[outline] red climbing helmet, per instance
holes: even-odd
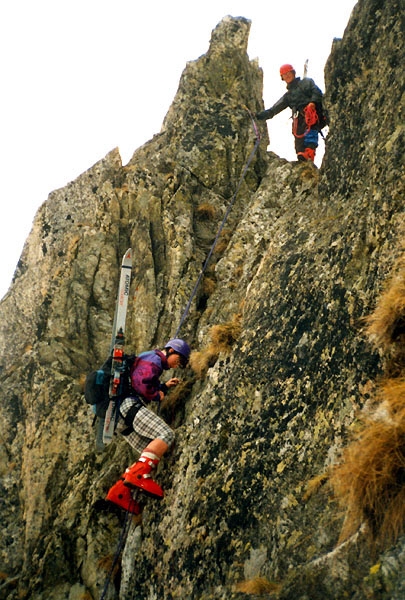
[[[294,67],[290,64],[283,64],[280,68],[280,76],[284,75],[289,72],[294,71],[295,73],[295,71]]]

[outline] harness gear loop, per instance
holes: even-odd
[[[245,106],[245,105],[241,105],[248,113],[251,120],[255,135],[255,144],[245,164],[240,178],[235,191],[228,206],[206,259],[201,270],[184,311],[175,334],[176,339],[179,335],[179,332],[184,322],[188,315],[191,305],[203,276],[207,268],[210,259],[213,253],[221,233],[224,227],[230,212],[246,174],[260,143],[261,139],[260,133],[251,111]]]
[[[307,130],[302,134],[297,134],[298,126],[299,111],[294,111],[293,115],[292,116],[293,121],[292,128],[292,132],[295,138],[303,138],[307,132],[309,130]]]

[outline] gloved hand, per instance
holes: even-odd
[[[256,113],[256,118],[259,120],[265,120],[273,118],[273,112],[270,110],[272,109],[269,109]]]

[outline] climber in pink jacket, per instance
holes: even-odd
[[[141,353],[136,359],[130,373],[132,388],[132,393],[121,403],[117,431],[121,433],[133,448],[140,453],[140,457],[136,463],[127,469],[120,479],[108,492],[106,499],[135,514],[139,514],[139,507],[132,497],[131,489],[139,488],[146,494],[155,498],[163,498],[164,493],[161,487],[152,479],[151,472],[156,469],[161,458],[174,442],[174,432],[158,415],[146,406],[152,401],[162,401],[169,388],[177,386],[179,382],[179,378],[171,378],[165,383],[160,383],[160,377],[164,371],[170,369],[183,368],[187,365],[190,354],[190,348],[184,340],[176,338],[169,340],[163,350],[155,350]],[[128,420],[133,424],[128,427]]]

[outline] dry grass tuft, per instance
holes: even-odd
[[[367,325],[366,332],[375,346],[385,353],[385,379],[378,388],[371,405],[373,409],[372,415],[364,417],[353,440],[343,452],[341,462],[331,470],[330,484],[340,505],[345,512],[345,519],[339,541],[344,541],[354,533],[362,524],[366,524],[371,541],[376,548],[383,548],[392,543],[405,531],[405,380],[404,376],[405,362],[405,255],[396,262],[394,274],[380,297],[376,309],[366,320]]]
[[[256,577],[256,578],[236,584],[235,589],[240,592],[250,595],[254,595],[275,594],[279,593],[281,589],[281,585],[269,581],[264,577]]]
[[[88,374],[82,373],[81,373],[77,381],[78,384],[82,392],[83,394],[84,392],[85,386],[87,375]]]
[[[376,395],[380,406],[387,409],[389,415],[394,419],[396,419],[398,414],[401,419],[401,414],[405,409],[405,378],[395,378],[393,379],[389,379],[382,381]]]
[[[362,523],[366,523],[373,543],[383,547],[393,542],[404,532],[405,516],[405,400],[404,395],[405,385],[403,381],[386,381],[379,393],[380,403],[373,418],[365,419],[353,442],[344,450],[341,463],[332,469],[330,482],[339,503],[346,512],[346,516],[339,542],[348,539],[359,527]]]
[[[227,229],[223,229],[215,246],[214,252],[217,256],[223,254],[227,248],[232,234],[231,230]]]
[[[215,278],[207,276],[203,279],[202,289],[202,293],[207,297],[211,296],[214,292],[216,287],[216,282]]]
[[[210,367],[214,366],[220,353],[230,353],[233,345],[240,335],[241,329],[241,315],[234,315],[232,320],[221,325],[216,325],[212,327],[209,333],[211,341],[207,348],[199,352],[192,352],[190,358],[190,365],[199,380],[203,378]]]
[[[209,347],[203,351],[195,351],[191,353],[189,363],[197,378],[198,379],[202,379],[205,375],[210,367],[214,366],[219,354],[211,353],[211,348]]]
[[[204,202],[199,205],[196,210],[198,217],[202,220],[211,221],[209,220],[214,220],[216,217],[216,208],[208,202]]]
[[[240,335],[241,331],[241,315],[235,315],[232,321],[221,325],[217,325],[213,326],[210,332],[212,343],[216,348],[219,353],[224,352],[226,353],[231,351],[233,345]]]
[[[394,343],[404,341],[405,335],[405,259],[401,259],[396,266],[396,271],[380,298],[377,306],[373,313],[366,319],[367,327],[366,331],[376,346],[386,350]]]
[[[303,496],[303,500],[306,501],[308,500],[322,488],[327,482],[329,478],[329,474],[323,473],[313,478],[307,483],[306,490]]]
[[[113,564],[114,558],[112,555],[107,555],[99,559],[98,564],[99,568],[103,570],[108,573],[109,573],[111,569]],[[115,566],[111,576],[112,578],[113,579],[117,573],[120,567],[119,560]]]
[[[185,404],[185,400],[190,394],[195,380],[194,379],[187,379],[181,380],[177,386],[170,389],[170,391],[161,403],[161,409],[162,415],[169,424],[173,422],[180,410]]]

